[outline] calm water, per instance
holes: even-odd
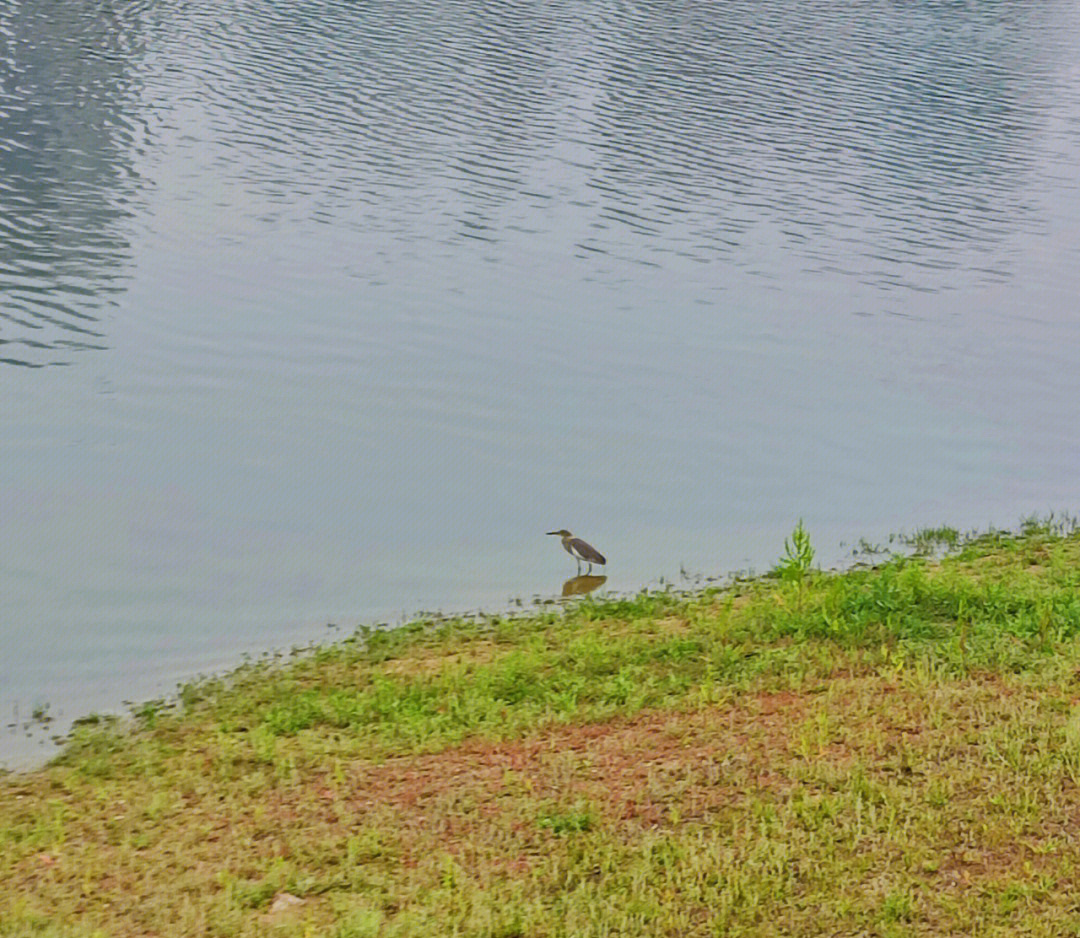
[[[842,543],[927,524],[1010,525],[1027,512],[1076,509],[1080,497],[1080,9],[1074,3],[886,2],[536,2],[140,0],[0,0],[0,722],[20,724],[44,704],[58,721],[172,690],[176,681],[256,652],[327,637],[327,622],[393,621],[415,610],[464,610],[557,595],[574,565],[543,532],[566,525],[609,554],[608,589],[633,589],[665,577],[767,565],[802,515],[826,562],[843,556]],[[0,730],[0,761],[20,765],[48,751],[18,725]]]

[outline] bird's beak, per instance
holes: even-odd
[[[547,535],[555,535],[559,533],[560,532],[554,531],[550,532],[546,532]]]

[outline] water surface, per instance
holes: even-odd
[[[801,515],[826,561],[839,559],[850,541],[926,524],[1009,525],[1028,512],[1075,508],[1080,400],[1080,13],[1073,4],[741,2],[277,2],[0,2],[0,721],[19,724],[45,704],[59,721],[169,691],[176,681],[257,652],[327,637],[327,625],[394,620],[420,610],[462,610],[559,595],[575,566],[543,532],[566,525],[609,556],[607,590],[770,563]],[[22,764],[46,751],[18,727],[0,733],[0,761]]]

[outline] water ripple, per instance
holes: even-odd
[[[123,111],[134,106],[132,76],[142,46],[140,12],[145,6],[119,3],[106,10],[99,3],[75,2],[48,11],[33,3],[11,2],[0,42],[0,293],[0,335],[8,362],[33,366],[69,363],[73,352],[106,347],[104,341],[73,340],[71,333],[103,340],[105,334],[96,326],[122,289],[129,248],[123,224],[133,211],[129,206],[131,120]]]
[[[107,346],[105,321],[129,278],[133,236],[191,239],[200,212],[235,218],[238,231],[204,231],[224,243],[265,226],[331,225],[392,244],[503,247],[535,241],[534,251],[655,267],[721,261],[766,285],[790,272],[842,277],[874,290],[942,291],[1009,278],[1009,238],[1033,215],[1023,188],[1033,168],[1032,141],[1046,134],[1055,95],[1077,95],[1069,79],[1072,19],[1063,3],[1010,6],[932,2],[914,8],[873,0],[841,18],[825,0],[725,4],[616,0],[587,5],[500,0],[445,3],[423,0],[364,5],[338,0],[266,3],[257,16],[240,1],[164,3],[74,0],[57,13],[25,0],[11,0],[0,39],[0,340],[26,348],[27,361],[69,360],[68,331],[88,332]],[[169,191],[157,217],[145,207],[153,179]],[[169,231],[169,218],[186,204],[190,226]]]

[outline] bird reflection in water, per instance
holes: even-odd
[[[607,577],[600,575],[579,575],[566,580],[562,588],[562,596],[567,597],[587,594],[597,589],[606,582]]]

